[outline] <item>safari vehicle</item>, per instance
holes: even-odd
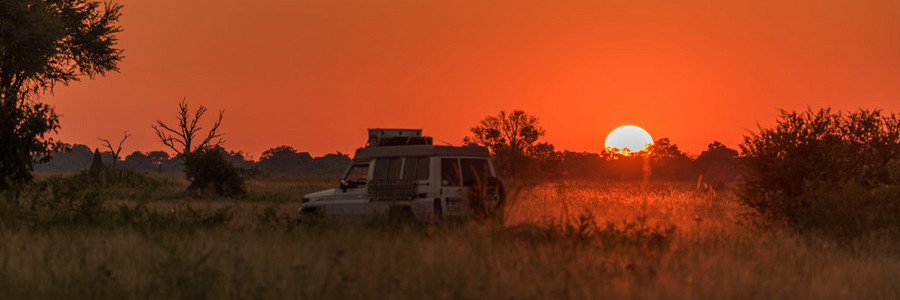
[[[484,147],[474,146],[457,147],[433,145],[431,137],[423,137],[421,129],[369,129],[369,138],[366,146],[357,150],[350,165],[336,188],[305,195],[299,210],[300,214],[314,214],[343,219],[369,219],[377,217],[402,218],[414,218],[420,221],[471,218],[492,218],[497,216],[505,200],[503,185],[496,177],[488,149]]]

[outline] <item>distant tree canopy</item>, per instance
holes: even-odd
[[[497,173],[503,176],[517,176],[530,174],[519,174],[523,171],[530,171],[531,175],[548,171],[555,171],[554,167],[558,161],[559,155],[550,143],[537,143],[538,139],[546,132],[539,127],[537,118],[529,115],[521,110],[514,110],[509,113],[502,111],[497,116],[487,116],[476,126],[471,129],[472,135],[464,138],[463,142],[467,145],[478,145],[487,147],[492,155]]]
[[[290,146],[282,145],[277,147],[269,149],[263,152],[257,164],[259,170],[266,173],[287,174],[339,174],[345,171],[351,160],[349,156],[338,152],[336,153],[314,158],[308,152],[301,152]]]
[[[646,150],[625,155],[611,149],[598,153],[564,151],[559,153],[551,144],[538,142],[533,136],[543,131],[536,125],[537,119],[521,113],[502,113],[485,122],[489,124],[504,124],[501,119],[522,121],[518,128],[525,128],[524,132],[530,133],[533,137],[523,138],[521,133],[516,137],[519,149],[526,149],[524,154],[514,156],[504,151],[515,148],[500,142],[510,139],[509,134],[502,138],[498,128],[479,127],[478,132],[488,133],[481,140],[492,146],[496,169],[499,175],[510,176],[510,164],[514,164],[519,178],[534,179],[556,179],[640,180],[649,166],[650,179],[665,180],[695,180],[702,175],[703,181],[710,183],[734,182],[738,175],[737,151],[729,148],[718,142],[714,142],[695,159],[680,150],[678,146],[667,138],[658,139]],[[256,162],[243,152],[226,150],[220,146],[210,147],[219,150],[226,161],[239,168],[244,175],[273,174],[339,175],[346,170],[351,161],[350,156],[339,152],[316,157],[288,145],[281,145],[263,151]],[[121,166],[147,172],[184,172],[183,156],[170,157],[167,152],[161,151],[144,152],[134,151],[121,162]],[[72,152],[61,152],[54,154],[57,158],[45,164],[38,165],[37,170],[44,172],[74,172],[84,170],[90,163],[91,155],[90,148],[84,145],[72,145]],[[114,153],[107,151],[102,153],[103,160],[108,164],[114,159]],[[467,136],[466,142],[471,145],[476,138]]]
[[[248,158],[243,152],[230,151],[220,147],[214,147],[223,154],[226,161],[241,169],[248,171],[256,170],[270,174],[298,174],[321,175],[336,175],[344,172],[349,165],[351,160],[349,156],[339,152],[313,158],[307,152],[300,152],[292,147],[283,145],[265,151],[258,162]],[[175,173],[184,171],[184,162],[183,157],[170,155],[163,151],[153,151],[147,152],[135,151],[128,155],[120,162],[120,166],[145,172],[162,173]],[[80,144],[66,145],[59,151],[53,153],[53,160],[35,166],[35,171],[48,173],[53,172],[72,173],[84,170],[90,166],[92,158],[92,152],[88,146]],[[108,150],[100,154],[104,162],[111,163],[114,155]]]
[[[59,128],[59,119],[51,107],[36,100],[39,93],[51,90],[58,84],[66,85],[85,76],[92,78],[110,71],[116,71],[122,58],[122,50],[117,48],[117,35],[121,30],[118,24],[121,6],[110,2],[82,0],[0,0],[0,189],[30,181],[34,163],[46,162],[54,149],[63,145],[48,136]]]
[[[727,147],[718,141],[714,141],[713,143],[709,144],[707,150],[703,151],[694,161],[694,169],[708,181],[713,182],[722,182],[734,180],[740,174],[740,170],[738,164],[738,151]]]
[[[121,166],[131,168],[137,170],[153,170],[155,166],[149,156],[139,151],[136,151],[131,154],[126,156]]]
[[[258,163],[258,166],[261,171],[269,173],[299,173],[303,168],[308,166],[313,160],[312,156],[305,152],[299,152],[291,146],[282,145],[277,147],[269,149],[263,152]]]
[[[688,178],[693,176],[691,167],[692,159],[667,138],[660,138],[646,149],[646,154],[651,159],[650,163],[651,169],[651,178],[670,180],[676,180]]]
[[[614,149],[607,149],[601,153],[577,152],[566,151],[561,154],[560,171],[561,177],[571,179],[584,178],[614,180],[637,180],[642,179],[646,161],[649,167],[650,179],[674,181],[697,180],[701,174],[703,182],[712,183],[724,183],[733,182],[737,179],[739,172],[737,165],[737,151],[729,148],[718,142],[710,143],[710,148],[695,159],[683,152],[667,138],[662,138],[657,140],[646,150],[625,155]]]
[[[342,174],[351,163],[350,155],[339,152],[334,153],[330,153],[323,156],[314,158],[312,167],[309,171],[314,174]]]
[[[35,171],[42,172],[48,172],[50,171],[64,173],[75,173],[87,169],[92,163],[93,152],[88,146],[81,144],[76,144],[74,145],[63,145],[62,147],[55,149],[50,160],[44,163],[35,165],[34,167]]]
[[[550,143],[539,143],[538,139],[544,134],[544,130],[538,126],[538,119],[520,110],[515,110],[511,113],[502,110],[498,115],[485,117],[476,127],[471,128],[472,135],[464,138],[464,143],[468,145],[479,145],[487,147],[492,154],[496,171],[500,176],[534,178],[567,178],[571,179],[584,178],[614,180],[638,180],[649,174],[650,179],[667,180],[696,180],[701,174],[708,177],[704,181],[715,182],[734,181],[738,175],[736,164],[736,150],[730,149],[716,141],[702,155],[701,165],[667,138],[658,139],[645,150],[626,154],[613,148],[607,148],[598,153],[564,151],[558,153]]]

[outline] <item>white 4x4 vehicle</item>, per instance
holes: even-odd
[[[476,146],[453,147],[433,145],[430,137],[421,137],[421,130],[399,129],[369,129],[369,141],[367,147],[358,149],[347,171],[336,188],[305,195],[299,212],[322,215],[336,218],[365,219],[377,216],[400,217],[413,217],[417,220],[422,221],[450,218],[464,218],[475,217],[492,218],[498,215],[505,200],[503,185],[496,177],[487,148]]]

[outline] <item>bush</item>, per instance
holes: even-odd
[[[774,128],[760,128],[759,133],[746,136],[741,146],[743,162],[747,177],[743,189],[743,198],[748,204],[767,216],[805,227],[832,227],[836,221],[872,219],[887,202],[896,202],[895,198],[881,199],[892,194],[883,192],[900,185],[898,170],[900,163],[900,119],[896,114],[884,115],[878,110],[861,110],[849,113],[832,113],[829,108],[816,111],[809,109],[803,112],[791,112],[783,111]],[[862,229],[867,226],[849,226]]]
[[[110,165],[106,165],[93,169],[85,170],[69,176],[57,175],[48,176],[34,183],[28,189],[37,190],[45,189],[52,193],[52,197],[59,199],[70,199],[82,197],[86,194],[91,194],[91,197],[105,199],[132,199],[136,200],[167,199],[175,196],[180,193],[176,183],[170,179],[150,176],[139,171],[127,168],[117,168]]]
[[[839,237],[852,237],[857,236],[861,233],[882,230],[896,230],[900,220],[900,185],[867,188],[855,183],[846,183],[836,186],[811,184],[804,188],[804,192],[799,201],[809,206],[800,212],[796,226],[801,229],[808,230],[815,230]]]
[[[245,184],[239,169],[227,160],[224,154],[221,150],[208,148],[204,148],[192,152],[186,155],[185,160],[185,171],[187,178],[191,183],[187,190],[192,191],[201,191],[205,190],[211,186],[218,195],[227,196],[243,195],[245,192]]]

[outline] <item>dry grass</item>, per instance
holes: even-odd
[[[771,226],[764,226],[728,191],[697,191],[690,185],[657,182],[644,186],[628,183],[564,182],[512,188],[503,223],[428,224],[420,225],[300,223],[294,218],[297,205],[294,192],[331,185],[283,177],[276,182],[250,182],[250,192],[278,196],[243,199],[192,198],[181,195],[169,200],[152,197],[147,200],[118,199],[105,203],[109,207],[142,205],[160,216],[138,220],[184,222],[182,227],[144,227],[123,221],[75,227],[46,224],[0,226],[0,289],[9,298],[346,298],[641,298],[645,299],[714,298],[898,298],[900,290],[894,279],[900,277],[900,253],[894,236],[870,236],[840,243],[812,235],[797,234]],[[203,226],[182,220],[189,214],[205,216],[228,210],[228,220]]]

